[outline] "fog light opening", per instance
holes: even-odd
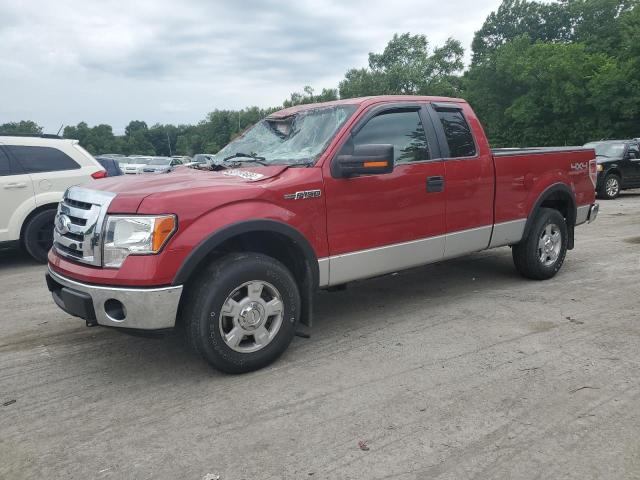
[[[126,317],[126,309],[122,302],[118,300],[114,299],[108,299],[104,304],[104,308],[105,312],[109,318],[115,321],[120,322],[124,321]]]

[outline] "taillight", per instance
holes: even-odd
[[[594,187],[595,189],[597,182],[597,163],[595,159],[594,160],[590,160],[589,165],[589,175],[591,180]]]
[[[98,179],[107,177],[107,172],[104,170],[100,170],[91,174],[91,177],[95,179]]]

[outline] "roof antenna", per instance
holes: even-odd
[[[64,125],[65,124],[61,124],[61,126],[58,131],[56,135],[59,136],[61,130],[63,129]]]

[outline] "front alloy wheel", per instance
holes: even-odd
[[[261,368],[275,361],[287,348],[293,338],[300,313],[301,303],[299,291],[295,278],[285,265],[276,259],[259,253],[241,252],[229,254],[212,262],[194,279],[187,286],[181,316],[190,345],[215,368],[228,373],[243,373]]]
[[[283,304],[280,292],[271,284],[260,280],[254,280],[243,284],[234,290],[227,298],[224,303],[219,316],[219,326],[221,335],[228,347],[235,351],[243,353],[251,353],[260,350],[268,345],[279,332],[283,319]]]

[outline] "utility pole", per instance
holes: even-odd
[[[172,156],[172,152],[170,139],[168,131],[167,130],[166,135],[167,137],[169,150],[170,156]]]

